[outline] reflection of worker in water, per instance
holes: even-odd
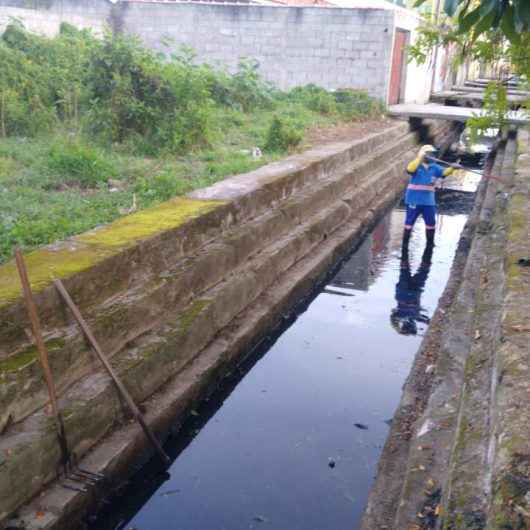
[[[430,320],[421,307],[421,296],[430,271],[433,249],[433,245],[428,243],[425,248],[420,265],[416,273],[412,276],[410,265],[408,258],[408,248],[404,248],[401,261],[399,281],[396,285],[395,296],[397,303],[397,307],[393,309],[390,318],[392,326],[398,333],[408,335],[417,335],[417,322],[428,324]]]
[[[405,203],[407,208],[403,238],[403,247],[408,247],[413,226],[419,216],[422,215],[425,223],[427,242],[432,245],[434,244],[435,224],[436,220],[435,191],[435,185],[436,179],[444,178],[452,173],[454,169],[453,167],[444,168],[428,159],[428,154],[437,151],[432,145],[425,145],[420,150],[416,159],[410,162],[407,167],[407,171],[410,176],[410,181],[407,187],[405,198]]]

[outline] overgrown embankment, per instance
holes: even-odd
[[[57,38],[50,39],[34,35],[15,23],[10,25],[0,39],[0,234],[0,263],[10,257],[14,244],[30,248],[55,241],[111,221],[120,216],[213,183],[227,176],[252,170],[306,144],[310,128],[325,129],[363,119],[378,119],[382,113],[382,105],[362,92],[343,90],[331,93],[312,85],[281,92],[262,80],[257,73],[257,63],[243,59],[236,74],[230,74],[222,68],[195,64],[192,50],[157,54],[146,49],[131,37],[106,35],[102,40],[64,23]]]

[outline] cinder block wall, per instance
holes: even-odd
[[[101,34],[111,20],[110,15],[113,9],[111,3],[107,0],[0,0],[0,34],[4,31],[6,26],[14,19],[21,21],[28,30],[47,36],[54,36],[59,30],[61,22],[65,21],[81,29],[90,28],[97,34]]]
[[[367,90],[373,96],[386,99],[392,47],[394,16],[393,10],[364,8],[352,9],[185,3],[121,2],[115,5],[106,0],[32,0],[0,0],[0,21],[4,10],[18,8],[16,14],[33,30],[41,24],[48,34],[53,27],[58,27],[58,18],[74,23],[76,19],[99,30],[105,24],[138,35],[149,47],[166,52],[184,45],[194,49],[200,62],[221,63],[233,71],[242,57],[250,57],[259,61],[261,74],[282,89],[312,83],[331,89],[348,87]],[[171,42],[169,49],[163,42]],[[37,9],[26,9],[29,4]]]
[[[124,11],[124,29],[140,36],[149,46],[161,50],[165,49],[161,41],[166,37],[173,39],[174,46],[187,45],[197,52],[199,60],[212,63],[217,61],[234,70],[241,57],[252,57],[258,61],[263,76],[283,89],[312,82],[328,88],[352,87],[368,90],[371,95],[382,98],[386,96],[393,24],[393,12],[389,10],[372,9],[309,8],[241,5],[130,3]]]

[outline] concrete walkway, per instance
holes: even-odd
[[[482,115],[484,111],[480,109],[469,108],[465,107],[456,107],[446,106],[439,104],[428,104],[424,105],[416,104],[399,104],[388,107],[388,113],[392,116],[406,118],[439,119],[444,120],[466,122],[468,119],[478,115]],[[530,119],[527,114],[522,111],[513,111],[509,113],[507,120],[509,124],[519,126],[525,125],[530,123]]]
[[[451,90],[443,91],[432,94],[431,99],[433,102],[442,103],[449,101],[460,103],[466,105],[471,105],[475,107],[481,106],[484,100],[485,95],[484,91],[469,92],[455,89],[456,90]],[[520,106],[530,99],[530,93],[520,94],[514,94],[508,93],[507,98],[508,103],[512,106]]]

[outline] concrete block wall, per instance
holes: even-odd
[[[51,37],[58,33],[62,21],[67,22],[81,29],[92,29],[95,34],[101,34],[110,21],[110,15],[112,11],[112,4],[105,0],[85,0],[81,2],[69,0],[0,0],[0,34],[4,31],[7,25],[13,20],[19,20],[30,31]]]
[[[195,50],[199,61],[224,64],[233,71],[242,57],[251,57],[258,61],[262,75],[282,89],[312,83],[331,89],[348,87],[368,90],[371,95],[384,99],[386,95],[393,28],[393,14],[391,10],[369,9],[310,8],[240,5],[176,4],[129,3],[123,14],[123,26],[126,31],[137,35],[152,48],[162,51],[168,51],[162,42],[169,37],[173,49],[185,44]]]
[[[106,25],[138,35],[150,48],[170,53],[182,46],[194,48],[198,62],[219,63],[234,71],[242,57],[254,58],[259,62],[261,75],[282,89],[312,83],[317,84],[329,89],[352,88],[367,90],[372,96],[386,100],[390,70],[394,24],[394,9],[355,8],[356,9],[187,3],[137,2],[121,2],[114,4],[107,0],[0,0],[0,32],[11,16],[19,17],[28,29],[49,35],[55,33],[63,20],[84,27],[92,27],[100,33]],[[164,43],[171,42],[169,49]]]

